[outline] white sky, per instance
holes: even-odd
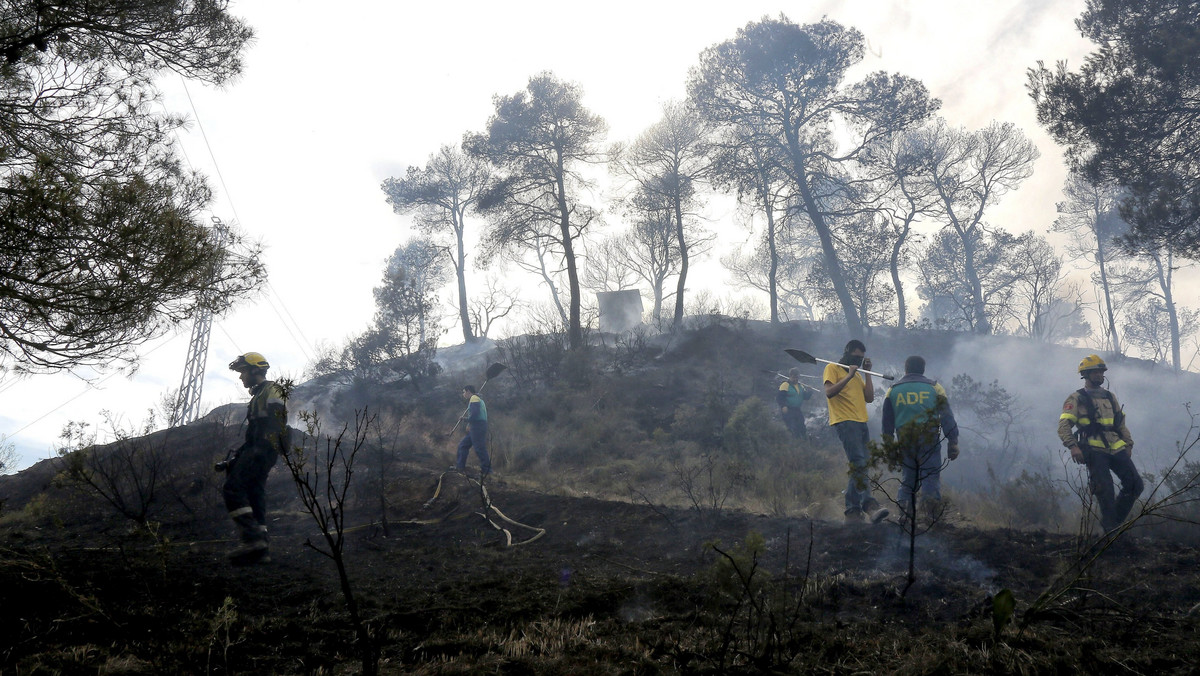
[[[195,114],[175,75],[163,79],[167,108],[191,116],[194,125],[180,139],[191,165],[209,175],[217,192],[213,212],[265,242],[270,292],[214,324],[204,391],[204,409],[248,396],[224,365],[248,349],[264,353],[273,365],[272,375],[299,375],[318,341],[337,343],[365,328],[373,312],[371,289],[379,282],[385,258],[408,237],[407,219],[393,215],[378,185],[410,164],[421,165],[443,143],[458,143],[465,131],[480,131],[492,110],[492,95],[517,92],[533,74],[546,69],[581,85],[587,106],[611,125],[608,141],[628,140],[658,119],[662,102],[683,97],[686,74],[703,48],[730,38],[747,22],[782,12],[799,24],[827,17],[862,30],[872,50],[855,77],[880,68],[920,78],[943,103],[942,116],[974,130],[995,119],[1016,122],[1043,153],[1027,185],[993,210],[989,219],[1016,232],[1049,227],[1065,176],[1059,150],[1038,126],[1025,88],[1026,70],[1038,60],[1080,62],[1091,47],[1073,28],[1084,0],[963,2],[959,0],[829,0],[825,2],[687,1],[580,3],[560,2],[255,1],[233,3],[232,12],[247,19],[257,32],[242,79],[219,90],[189,84]],[[127,423],[138,423],[166,390],[180,386],[190,327],[145,345],[138,374],[90,374],[92,385],[67,374],[0,381],[0,433],[16,444],[24,465],[51,455],[59,431],[71,419],[99,423],[101,409],[113,410]],[[723,237],[744,238],[731,232],[729,213],[711,213],[708,226]],[[453,324],[442,344],[460,342]],[[206,132],[217,167],[206,148],[196,120]],[[531,299],[540,301],[545,290],[530,286]]]

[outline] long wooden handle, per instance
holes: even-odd
[[[856,371],[879,377],[886,380],[894,380],[894,376],[887,375],[880,373],[860,368]],[[816,361],[828,364],[832,364],[840,366],[844,368],[848,368],[847,365],[837,362],[814,357]]]

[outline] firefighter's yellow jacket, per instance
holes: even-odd
[[[1131,450],[1134,442],[1126,425],[1122,408],[1113,394],[1104,389],[1088,390],[1086,399],[1077,391],[1071,393],[1064,402],[1059,421],[1058,434],[1064,446],[1069,447],[1079,444],[1080,448],[1109,453]],[[1086,405],[1085,400],[1090,400],[1095,412]],[[1100,424],[1094,427],[1093,421]]]

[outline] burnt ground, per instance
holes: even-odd
[[[461,475],[448,474],[441,495],[426,509],[439,474],[409,466],[396,487],[387,530],[356,513],[345,546],[351,584],[385,673],[616,674],[655,673],[1104,673],[1200,673],[1200,549],[1173,538],[1134,531],[1102,553],[1095,566],[1037,614],[1031,605],[1078,556],[1073,536],[945,523],[918,539],[917,580],[902,598],[907,551],[896,524],[853,525],[716,510],[701,511],[540,493],[498,480],[490,485],[490,498],[511,520],[545,529],[543,537],[525,542],[535,531],[511,526],[515,547],[481,516],[481,493]],[[273,512],[272,563],[237,570],[224,561],[230,528],[217,509],[189,522],[163,526],[155,538],[119,527],[102,530],[48,524],[13,526],[0,535],[0,672],[8,673],[359,673],[360,655],[332,561],[304,544],[321,536],[294,500]],[[1009,588],[1017,601],[1014,621],[996,633],[993,594]]]
[[[386,674],[983,674],[1200,674],[1200,536],[1195,467],[1170,510],[1157,503],[1157,514],[1192,523],[1140,523],[1081,572],[1076,563],[1092,541],[1035,528],[1072,528],[1070,478],[1017,463],[1023,450],[980,435],[952,470],[960,480],[968,463],[999,474],[973,489],[963,481],[950,516],[917,540],[916,582],[906,590],[907,548],[896,523],[847,525],[820,519],[836,514],[846,469],[841,447],[812,420],[813,439],[795,445],[769,410],[785,346],[836,355],[845,338],[801,325],[756,328],[725,320],[674,338],[668,349],[635,339],[571,355],[559,341],[513,340],[497,358],[509,368],[487,391],[492,457],[502,478],[488,483],[492,503],[514,521],[545,531],[510,525],[514,545],[484,518],[481,492],[462,475],[448,475],[439,498],[425,509],[457,440],[444,435],[461,411],[461,382],[478,382],[486,360],[421,388],[328,378],[297,387],[293,410],[319,410],[331,431],[356,420],[362,405],[382,414],[357,465],[345,508],[348,580],[369,637],[358,640],[333,561],[305,544],[324,542],[281,461],[268,482],[273,562],[247,569],[232,568],[225,559],[233,535],[211,464],[240,441],[238,406],[189,425],[94,447],[86,439],[60,457],[0,480],[0,674],[338,674],[363,672],[364,657]],[[902,363],[906,354],[950,354],[958,337],[950,332],[879,332],[879,365]],[[380,486],[387,495],[387,528],[380,521]],[[1073,365],[1078,357],[1066,351],[1055,357]],[[970,406],[955,413],[967,425]],[[1011,597],[1015,614],[1000,612]]]

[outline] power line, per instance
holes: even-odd
[[[238,344],[226,330],[222,324],[218,322],[217,324],[216,324],[218,328],[234,348],[240,353],[244,352]]]
[[[312,342],[307,339],[299,324],[294,318],[282,300],[282,296],[275,290],[268,280],[267,284],[271,291],[276,297],[280,301],[280,305],[291,321],[296,330],[300,335],[304,342],[305,346],[312,346]]]
[[[267,279],[266,283],[270,294],[267,298],[274,312],[280,319],[288,333],[304,355],[306,359],[311,360],[311,351],[313,347],[301,330],[299,325],[289,311],[283,299]],[[209,154],[228,203],[236,221],[241,222],[232,194],[225,182],[217,160],[206,133],[205,129],[184,78],[180,74],[180,80],[204,142]],[[270,295],[274,295],[280,306],[287,315],[295,329],[295,334],[270,300]],[[296,333],[301,335],[297,338]]]
[[[299,335],[301,340],[297,342],[306,358],[311,360],[310,348],[315,351],[315,347],[303,332],[298,322],[296,321],[283,301],[282,297],[268,281],[267,284],[271,291],[279,302],[279,306],[287,316],[295,330]]]
[[[235,221],[242,222],[238,214],[231,193],[226,185],[221,171],[218,164],[199,115],[186,84],[186,81],[180,73],[180,80],[194,115],[203,140],[206,147],[212,160],[215,171],[219,179],[227,200],[234,215]]]
[[[22,382],[24,378],[20,375],[15,376],[8,376],[12,379],[1,384],[0,385],[0,394],[2,394],[18,384],[18,383]]]
[[[15,436],[54,413],[60,410],[67,405],[91,391],[100,388],[98,387],[122,371],[115,370],[110,373],[99,380],[95,383],[90,383],[79,393],[63,402],[54,408],[30,422],[11,434],[10,438]],[[154,347],[144,354],[142,358],[147,357],[159,349],[175,340],[180,334],[177,333],[170,338]]]
[[[292,331],[288,323],[283,317],[272,301],[269,295],[265,297],[272,310],[280,320],[281,324],[300,348],[306,359],[311,361],[311,356],[309,352]]]
[[[186,79],[180,74],[180,81],[191,108],[215,171],[235,219],[241,221],[231,193],[225,181],[203,124],[186,83]],[[288,333],[300,348],[306,359],[311,359],[308,341],[282,298],[268,280],[267,287],[275,297],[295,328],[295,334],[268,296],[268,302]],[[103,384],[121,371],[117,370],[110,373],[94,383],[90,383],[81,391],[28,423],[6,437],[11,439]],[[177,145],[189,169],[196,171],[185,149],[181,143]],[[21,379],[14,378],[11,382],[0,384],[0,395],[18,384]],[[147,357],[165,345],[173,341],[179,333],[150,350],[141,357]],[[218,324],[219,329],[236,349],[241,349],[222,325]],[[296,333],[300,334],[301,338],[296,338]]]

